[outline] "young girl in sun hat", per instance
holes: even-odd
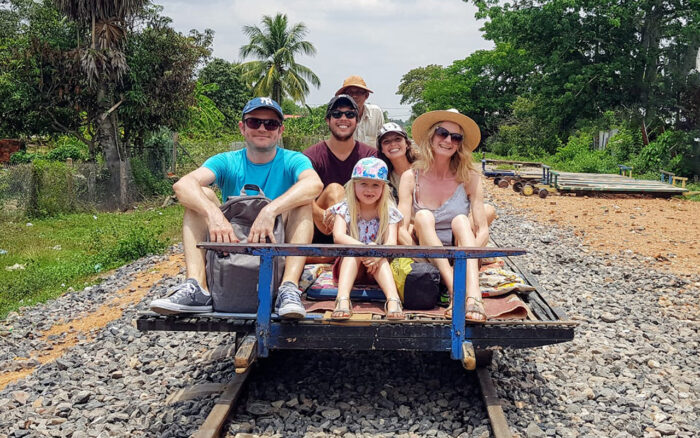
[[[380,159],[370,157],[359,160],[353,169],[351,179],[345,186],[346,196],[345,200],[331,207],[331,211],[336,215],[333,232],[334,242],[339,244],[396,245],[397,241],[398,225],[403,217],[395,206],[388,184],[388,170],[386,164]],[[386,258],[374,257],[345,257],[337,259],[333,267],[333,276],[338,285],[338,293],[332,318],[338,320],[351,318],[352,306],[349,296],[353,285],[358,277],[367,280],[375,279],[387,298],[385,309],[388,319],[403,319],[403,312],[390,265]]]
[[[489,237],[488,224],[495,216],[495,210],[490,206],[486,207],[483,201],[483,191],[480,174],[472,158],[472,151],[478,146],[481,136],[479,128],[473,120],[454,109],[424,113],[415,120],[412,126],[412,133],[419,150],[417,162],[413,163],[413,170],[402,174],[399,190],[399,209],[406,218],[412,218],[413,228],[408,224],[412,221],[405,219],[400,231],[402,242],[418,243],[425,246],[460,246],[471,247],[486,246]],[[473,322],[482,322],[486,320],[478,279],[478,261],[470,258],[467,262],[466,295],[466,319]],[[448,260],[435,258],[430,260],[438,269],[452,301],[453,293],[453,269]],[[448,318],[452,316],[452,302],[445,313]]]

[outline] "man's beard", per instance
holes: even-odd
[[[354,133],[354,129],[349,135],[342,136],[338,135],[335,129],[331,128],[330,127],[330,131],[333,138],[338,141],[344,141],[348,140],[353,137]]]

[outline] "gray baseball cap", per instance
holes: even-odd
[[[382,137],[386,134],[392,132],[397,133],[401,135],[408,140],[408,135],[402,127],[396,123],[392,122],[390,122],[383,124],[377,135],[377,145],[379,145]]]
[[[353,98],[348,95],[344,94],[339,95],[335,96],[328,102],[327,107],[326,114],[326,118],[330,118],[330,112],[340,106],[348,106],[352,107],[355,111],[359,112],[359,108]]]

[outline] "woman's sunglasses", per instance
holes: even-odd
[[[251,117],[244,120],[245,125],[250,129],[259,129],[262,123],[266,131],[273,131],[279,128],[283,124],[279,120],[273,119],[262,119]]]
[[[462,134],[456,133],[451,133],[446,129],[442,127],[437,127],[435,130],[435,134],[443,139],[447,138],[449,135],[451,138],[451,140],[453,144],[460,144],[463,140],[464,136]]]
[[[340,119],[344,114],[347,119],[353,119],[357,116],[357,112],[353,110],[342,111],[338,110],[334,110],[329,114],[335,119]]]

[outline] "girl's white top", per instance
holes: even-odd
[[[377,217],[367,220],[358,217],[358,231],[359,239],[362,243],[367,244],[373,242],[377,239],[377,235],[379,231],[379,218]],[[338,214],[343,216],[348,226],[350,225],[350,216],[346,200],[332,206],[330,211],[334,214]],[[390,207],[389,212],[389,223],[394,224],[399,222],[404,218],[398,209],[394,207]]]

